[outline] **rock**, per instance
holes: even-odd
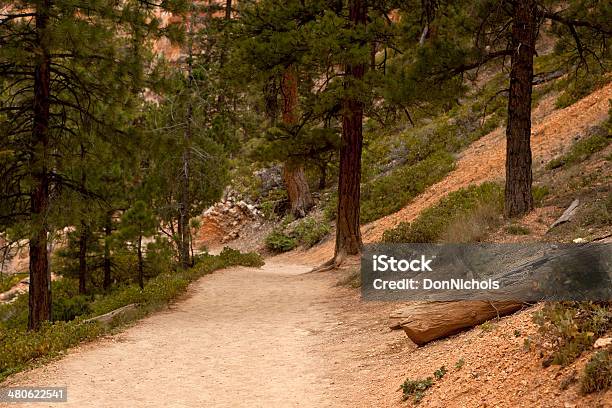
[[[608,346],[612,345],[612,337],[607,337],[603,338],[604,337],[597,339],[594,344],[594,347],[595,349],[608,347]]]
[[[277,165],[270,167],[259,170],[253,174],[260,179],[261,183],[261,192],[266,193],[269,191],[283,186],[282,169],[280,165]]]

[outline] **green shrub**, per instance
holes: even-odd
[[[535,206],[538,207],[542,205],[545,198],[547,196],[550,194],[550,189],[546,186],[532,186],[532,195],[534,203]]]
[[[511,224],[505,228],[505,230],[508,234],[515,235],[528,235],[530,234],[530,230],[526,227],[521,225],[515,224]]]
[[[156,276],[164,272],[171,270],[174,266],[173,264],[174,250],[171,243],[165,238],[156,237],[155,241],[147,244],[147,247],[145,260],[145,264],[147,271],[147,276]]]
[[[0,294],[9,290],[14,286],[22,279],[28,275],[26,274],[14,274],[6,275],[8,274],[4,274],[0,275]]]
[[[448,153],[440,151],[415,164],[406,166],[395,169],[390,173],[363,185],[361,199],[361,223],[367,223],[398,211],[414,198],[428,187],[439,181],[454,168],[454,158]]]
[[[102,329],[99,325],[92,323],[87,324],[79,321],[63,322],[47,323],[37,332],[27,332],[17,329],[0,330],[0,380],[13,373],[24,368],[27,363],[35,359],[55,355],[59,352],[83,341],[90,340],[102,334]]]
[[[89,300],[85,295],[79,295],[68,298],[56,296],[53,300],[52,311],[52,321],[70,321],[79,316],[85,315],[91,312]]]
[[[457,370],[461,370],[461,369],[465,364],[465,360],[462,358],[460,358],[455,364],[455,369]]]
[[[383,233],[383,242],[404,242],[413,243],[438,241],[451,224],[456,220],[463,217],[483,205],[492,205],[501,213],[503,194],[502,188],[494,183],[489,182],[476,186],[472,186],[450,193],[437,204],[423,211],[413,223],[401,223],[396,227]]]
[[[324,219],[329,222],[332,222],[336,220],[338,200],[337,192],[334,192],[323,205],[323,211]]]
[[[582,162],[595,153],[604,149],[612,140],[612,136],[597,133],[589,137],[576,142],[567,153],[550,161],[545,167],[550,170],[559,168],[565,166],[570,166]]]
[[[552,364],[566,365],[571,363],[593,344],[597,338],[612,328],[612,309],[609,303],[581,302],[557,302],[549,303],[540,311],[534,314],[534,321],[539,327],[539,331],[553,343],[553,350],[550,362]]]
[[[612,357],[609,351],[603,350],[595,353],[586,365],[584,371],[581,382],[581,391],[585,394],[606,390],[612,386]]]
[[[442,379],[446,374],[448,371],[444,365],[435,371],[434,372],[434,377],[438,380]]]
[[[330,227],[326,223],[318,221],[310,217],[305,218],[296,223],[291,230],[288,225],[294,221],[292,217],[287,217],[284,221],[267,236],[265,240],[265,244],[268,249],[274,252],[286,252],[291,250],[300,245],[310,248],[322,240],[330,231]]]
[[[592,66],[597,68],[587,73],[577,77],[571,77],[563,81],[559,81],[558,85],[563,91],[557,99],[556,104],[556,108],[564,108],[569,106],[591,93],[597,89],[602,87],[610,81],[609,76],[604,74],[595,62]]]
[[[274,252],[285,252],[289,251],[293,249],[297,246],[297,239],[289,236],[279,230],[273,230],[265,239],[265,244],[268,249]]]
[[[585,212],[584,216],[583,225],[591,227],[596,226],[607,226],[612,225],[612,191],[606,197],[593,203]]]
[[[305,218],[297,224],[293,230],[292,234],[297,240],[301,244],[308,248],[313,246],[318,243],[329,234],[330,228],[328,224],[316,220],[312,218]]]
[[[415,404],[419,402],[423,399],[426,390],[430,388],[433,384],[433,377],[427,377],[426,379],[414,380],[406,379],[400,387],[403,393],[403,399],[406,400],[412,396],[413,396]]]
[[[439,239],[440,241],[445,242],[457,243],[480,242],[493,230],[497,228],[501,223],[502,219],[501,214],[501,206],[497,203],[490,203],[484,202],[478,204],[476,207],[464,214],[464,216],[455,218],[445,229]]]

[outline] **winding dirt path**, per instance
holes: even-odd
[[[386,392],[372,381],[371,369],[364,358],[378,345],[386,345],[388,340],[408,342],[401,333],[392,333],[375,318],[381,310],[370,304],[372,321],[353,315],[364,311],[354,310],[359,293],[337,285],[339,274],[304,274],[312,267],[288,264],[272,259],[261,269],[239,267],[216,272],[192,284],[186,297],[172,305],[169,309],[144,319],[122,333],[72,349],[66,356],[50,364],[14,376],[1,385],[67,386],[69,402],[51,405],[36,403],[29,406],[118,408],[149,407],[313,407],[340,406],[381,406],[382,401],[377,393]],[[377,365],[393,370],[386,358],[375,358]],[[367,398],[354,400],[365,385]],[[396,402],[398,394],[393,392],[382,398]],[[391,387],[398,387],[394,379]]]
[[[328,330],[336,326],[333,309],[322,300],[328,286],[324,280],[315,278],[305,279],[299,275],[310,268],[269,263],[262,269],[238,268],[221,271],[205,277],[193,285],[187,298],[174,304],[169,310],[149,317],[122,333],[74,350],[64,358],[49,365],[15,376],[6,384],[68,386],[69,403],[57,403],[58,407],[219,407],[249,406],[253,407],[324,406],[329,404],[327,363],[319,353],[312,353],[311,333]]]

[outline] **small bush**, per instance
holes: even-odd
[[[330,233],[330,227],[326,223],[320,222],[312,218],[305,218],[296,225],[292,234],[298,241],[301,244],[308,248],[313,246],[318,243]]]
[[[457,370],[461,370],[461,369],[465,364],[465,360],[462,358],[460,358],[455,364],[455,369]]]
[[[0,294],[9,290],[14,286],[22,279],[27,275],[21,274],[13,274],[9,275],[4,274],[0,275]]]
[[[563,91],[556,101],[556,108],[564,108],[569,106],[603,86],[610,81],[609,77],[602,72],[598,67],[585,74],[575,77],[571,77],[558,83],[558,85]],[[597,63],[591,66],[597,67]]]
[[[440,241],[445,242],[458,243],[479,242],[486,238],[489,233],[501,223],[501,207],[496,203],[481,203],[467,213],[462,217],[458,217],[451,222],[440,237]]]
[[[533,186],[532,189],[532,195],[535,207],[541,207],[546,196],[550,195],[550,189],[546,186]]]
[[[88,314],[91,310],[89,300],[86,296],[80,295],[68,298],[62,297],[53,300],[52,313],[52,321],[70,321],[79,316]]]
[[[530,233],[530,229],[521,225],[513,224],[511,224],[505,228],[505,230],[508,234],[515,235],[529,235]]]
[[[550,360],[551,364],[567,365],[571,363],[582,354],[582,352],[590,348],[597,338],[612,328],[612,310],[610,304],[606,303],[584,302],[556,302],[547,304],[542,310],[534,314],[534,321],[539,327],[539,331],[552,342],[554,349]]]
[[[403,399],[406,400],[412,396],[413,396],[415,404],[419,402],[423,399],[425,391],[430,388],[433,384],[433,377],[427,377],[426,379],[414,380],[406,379],[400,387],[403,393]]]
[[[545,167],[550,170],[573,165],[584,161],[595,153],[604,149],[612,140],[612,136],[596,133],[594,135],[576,142],[567,153],[550,161]]]
[[[274,252],[285,252],[289,251],[293,249],[297,246],[297,240],[294,238],[287,235],[281,231],[277,230],[273,230],[265,239],[265,244],[268,249]]]
[[[0,380],[21,369],[31,360],[42,357],[53,356],[59,352],[83,341],[90,340],[102,334],[102,329],[99,325],[92,323],[87,324],[77,321],[70,322],[58,322],[45,324],[38,332],[27,332],[17,329],[0,330]]]
[[[612,384],[612,357],[609,351],[603,351],[595,352],[585,367],[583,376],[581,382],[581,391],[585,394],[594,392],[607,390]]]
[[[397,168],[386,175],[368,182],[362,186],[361,205],[361,222],[365,224],[395,212],[402,208],[415,197],[427,188],[440,180],[454,168],[454,160],[451,155],[443,151],[439,151],[429,156],[425,159],[415,164]]]
[[[446,374],[448,371],[445,366],[441,366],[440,368],[435,371],[434,372],[434,377],[438,380],[442,379]]]
[[[321,222],[309,217],[303,219],[291,226],[294,220],[292,217],[287,217],[284,221],[266,237],[265,242],[267,248],[274,252],[286,252],[291,250],[300,245],[310,248],[319,242],[329,234],[331,228],[325,222]]]
[[[413,223],[400,223],[396,228],[383,232],[383,242],[401,242],[414,243],[439,241],[450,225],[461,217],[465,217],[478,208],[484,205],[491,205],[501,214],[503,195],[502,188],[497,184],[488,182],[477,186],[472,186],[450,193],[437,204],[423,211]]]
[[[597,226],[608,226],[612,224],[612,191],[602,200],[598,200],[591,206],[585,211],[584,217],[583,224],[590,227]]]

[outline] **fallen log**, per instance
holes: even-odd
[[[425,302],[411,305],[392,313],[391,318],[399,320],[389,327],[393,328],[402,328],[408,337],[416,344],[420,346],[434,340],[452,335],[475,326],[493,318],[504,316],[520,310],[525,304],[521,302],[507,301],[465,301],[434,302]]]
[[[104,324],[110,323],[116,317],[127,313],[137,309],[138,304],[130,304],[114,310],[105,314],[88,319],[84,321],[85,323],[92,322],[96,322]]]
[[[579,200],[577,197],[563,213],[549,228],[547,232],[548,232],[554,228],[559,225],[570,221],[574,215],[579,205]]]

